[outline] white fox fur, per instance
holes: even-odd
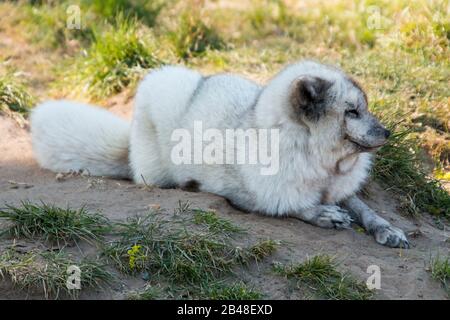
[[[137,183],[146,183],[164,187],[187,187],[194,182],[199,190],[221,195],[241,209],[276,216],[293,216],[322,227],[348,228],[352,217],[367,228],[379,242],[391,246],[408,246],[407,240],[402,231],[393,227],[352,196],[357,192],[367,177],[371,164],[371,154],[365,151],[384,143],[386,131],[368,111],[364,93],[356,83],[338,69],[309,61],[287,66],[264,87],[236,75],[222,74],[206,77],[197,72],[183,67],[169,66],[153,71],[141,82],[137,92],[132,126],[104,110],[95,107],[63,101],[46,102],[32,112],[31,125],[34,151],[41,166],[56,172],[86,169],[93,175],[123,177],[130,177]],[[202,121],[204,128],[276,128],[280,130],[280,157],[279,172],[275,175],[260,175],[259,165],[176,165],[171,162],[170,153],[175,142],[170,140],[174,129],[184,128],[192,130],[194,121]],[[350,213],[336,205],[349,198]]]
[[[37,107],[31,115],[31,129],[33,148],[38,162],[42,167],[57,172],[88,170],[89,174],[97,176],[130,177],[130,171],[128,161],[128,155],[130,124],[126,121],[101,108],[67,101],[50,101]]]

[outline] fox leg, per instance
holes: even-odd
[[[355,195],[343,201],[344,206],[349,210],[350,214],[355,221],[367,230],[371,234],[372,234],[377,242],[383,245],[391,247],[398,247],[409,248],[410,246],[408,241],[403,231],[400,229],[393,226],[387,221],[380,216]]]
[[[350,227],[352,220],[350,216],[347,211],[343,209],[338,206],[332,205],[319,205],[314,207],[298,211],[289,215],[290,216],[302,220],[306,222],[320,227],[327,228],[345,229]]]

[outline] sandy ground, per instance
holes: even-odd
[[[33,157],[29,133],[26,128],[22,129],[10,118],[0,116],[0,206],[6,203],[17,204],[22,200],[42,201],[62,206],[79,207],[84,205],[91,210],[99,210],[111,219],[121,219],[147,211],[149,205],[158,204],[169,214],[177,207],[179,201],[189,201],[193,207],[217,209],[218,214],[248,229],[248,234],[238,240],[244,244],[255,239],[268,238],[287,242],[276,254],[267,261],[242,272],[243,278],[265,293],[268,298],[279,299],[292,299],[303,298],[302,293],[294,290],[285,279],[270,274],[270,265],[272,261],[289,262],[302,261],[309,256],[324,253],[334,256],[341,262],[340,268],[344,271],[348,271],[358,279],[365,281],[368,277],[367,268],[371,265],[378,265],[381,269],[381,289],[376,292],[376,299],[444,299],[448,296],[438,283],[432,279],[429,270],[430,258],[439,252],[441,256],[449,254],[450,248],[448,228],[438,229],[432,219],[425,217],[415,220],[403,217],[398,213],[393,195],[386,193],[378,186],[373,184],[368,187],[370,195],[368,203],[384,217],[407,232],[413,247],[409,250],[391,249],[378,245],[372,237],[352,229],[342,231],[321,229],[294,219],[278,219],[243,213],[231,208],[223,198],[211,194],[159,189],[145,190],[127,181],[95,178],[91,177],[74,177],[60,182],[56,181],[54,173],[39,168]],[[80,296],[87,299],[124,298],[128,290],[136,290],[144,286],[144,282],[138,278],[129,278],[122,276],[118,284],[109,289],[92,291]],[[0,299],[28,297],[23,293],[13,289],[7,280],[0,280]],[[128,101],[125,107],[120,107],[120,103],[111,103],[111,110],[120,115],[129,118],[132,103]],[[1,239],[0,250],[11,243],[11,239]],[[41,244],[24,242],[30,248]],[[28,298],[39,298],[39,295],[29,295]],[[93,249],[80,247],[88,251]]]

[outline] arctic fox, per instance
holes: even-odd
[[[311,61],[304,61],[287,66],[264,86],[233,74],[221,74],[206,76],[181,66],[166,66],[149,73],[138,87],[133,118],[131,124],[100,108],[66,101],[47,102],[35,108],[31,117],[31,130],[34,151],[40,166],[56,172],[86,169],[91,175],[133,179],[137,183],[146,183],[165,188],[177,187],[214,193],[224,197],[233,205],[243,210],[274,216],[291,216],[323,228],[348,228],[353,220],[363,226],[379,243],[392,247],[410,247],[405,234],[378,215],[357,197],[356,193],[367,179],[373,152],[387,141],[389,133],[368,110],[366,94],[355,81],[338,68]],[[173,151],[179,141],[174,141],[174,132],[181,129],[195,134],[195,123],[201,123],[203,129],[216,129],[219,133],[229,129],[242,130],[275,130],[278,134],[277,149],[279,156],[276,172],[272,174],[261,174],[262,164],[211,163],[174,163]],[[229,154],[230,148],[228,140],[220,151]],[[243,147],[239,145],[231,148],[233,152]]]

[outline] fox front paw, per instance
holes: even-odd
[[[349,228],[351,224],[352,220],[347,211],[343,209],[338,206],[333,206],[321,206],[319,214],[315,217],[313,223],[320,227],[326,228],[345,229]]]
[[[374,232],[374,236],[376,241],[381,244],[389,247],[396,248],[402,248],[409,249],[410,247],[409,241],[407,240],[406,236],[402,230],[398,228],[394,227],[390,225],[383,225],[377,227]]]

